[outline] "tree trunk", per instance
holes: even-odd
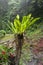
[[[20,61],[22,48],[23,42],[23,34],[20,35],[19,33],[17,36],[17,41],[18,43],[16,45],[16,65],[19,65],[19,61]]]

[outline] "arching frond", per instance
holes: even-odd
[[[25,32],[26,29],[32,25],[38,20],[41,18],[33,18],[31,14],[30,14],[26,16],[23,16],[22,21],[23,22],[20,22],[20,18],[18,14],[14,20],[14,23],[12,23],[8,21],[8,22],[7,26],[11,29],[9,30],[12,30],[12,32],[18,34],[23,34],[21,33]]]

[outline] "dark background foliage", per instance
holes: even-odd
[[[6,22],[7,25],[7,21],[10,20],[12,22],[17,14],[19,14],[22,19],[22,16],[27,15],[30,13],[33,13],[31,14],[35,17],[41,17],[40,21],[38,23],[42,22],[43,24],[42,19],[43,21],[43,0],[0,0],[0,31],[2,29],[7,30],[8,29],[6,25],[5,27],[5,23],[2,22]]]

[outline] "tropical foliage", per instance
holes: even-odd
[[[32,65],[30,64],[34,65],[32,64],[37,65],[43,65],[43,0],[0,0],[0,65],[20,65],[18,64],[23,65]],[[10,46],[11,45],[15,48],[12,48],[13,47],[8,47],[8,44]],[[15,49],[16,47],[16,51],[15,53]],[[37,55],[37,60],[36,58]],[[32,14],[29,14],[30,13]],[[20,15],[17,15],[18,14]]]
[[[20,21],[20,18],[18,14],[14,20],[14,23],[12,23],[8,21],[8,24],[7,25],[14,34],[17,34],[17,38],[16,47],[16,64],[14,65],[18,64],[16,65],[19,65],[19,60],[20,62],[22,48],[24,40],[23,35],[23,34],[25,31],[27,29],[32,25],[38,20],[41,18],[34,18],[30,15],[32,14],[30,14],[26,16],[23,16],[22,21]]]
[[[4,30],[0,30],[0,38],[5,36],[6,32]]]
[[[5,64],[9,62],[12,62],[10,61],[10,58],[13,58],[14,57],[14,51],[16,50],[14,48],[10,48],[4,45],[0,45],[0,64],[4,65]],[[9,58],[9,57],[11,57]],[[5,63],[3,64],[3,63]]]
[[[27,29],[38,20],[41,18],[35,18],[31,17],[31,14],[30,14],[26,16],[23,16],[22,21],[20,21],[20,18],[18,14],[14,20],[14,23],[12,23],[8,21],[8,24],[7,25],[13,33],[20,34],[24,33],[26,29]]]

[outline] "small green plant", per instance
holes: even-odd
[[[0,30],[0,38],[5,36],[6,32],[4,30]]]
[[[14,48],[10,48],[4,45],[0,45],[0,65],[2,62],[2,65],[3,65],[3,63],[6,65],[6,63],[11,62],[13,62],[9,60],[12,59],[14,57],[14,53],[15,49]]]
[[[14,20],[14,23],[11,23],[9,20],[8,23],[7,25],[14,34],[20,34],[24,33],[27,28],[28,28],[38,20],[41,18],[37,18],[31,17],[31,14],[30,14],[26,16],[23,16],[22,21],[20,21],[20,18],[18,14]]]
[[[14,20],[14,23],[11,23],[9,20],[7,25],[14,34],[17,34],[17,39],[18,43],[16,43],[16,64],[14,65],[19,65],[19,61],[21,56],[21,52],[24,39],[23,38],[23,34],[25,31],[27,29],[32,25],[38,20],[41,18],[35,18],[30,15],[32,14],[30,14],[26,16],[23,16],[22,21],[20,21],[20,18],[18,14]]]

